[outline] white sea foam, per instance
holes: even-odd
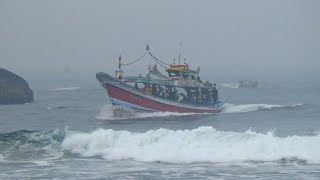
[[[227,103],[223,105],[223,112],[226,113],[232,113],[249,112],[263,110],[281,109],[291,109],[297,107],[305,105],[303,104],[286,105],[268,104],[238,104],[240,105],[230,104]]]
[[[37,164],[39,166],[47,166],[51,164],[52,163],[50,163],[47,161],[33,161],[33,163]]]
[[[80,89],[80,87],[60,87],[62,88],[58,88],[50,89],[50,91],[71,91]]]
[[[101,108],[100,112],[96,117],[97,119],[108,120],[128,119],[131,118],[143,118],[156,117],[177,116],[183,116],[199,114],[200,113],[189,113],[167,112],[137,112],[131,109],[123,107],[120,107],[114,106],[110,104],[106,104]],[[222,108],[222,113],[240,113],[258,111],[275,110],[286,109],[290,109],[298,107],[305,105],[303,104],[284,105],[272,104],[238,104],[240,105],[225,103]]]
[[[138,118],[142,118],[157,117],[176,116],[183,116],[196,114],[198,113],[188,113],[168,112],[137,112],[131,109],[123,107],[120,107],[114,106],[110,104],[106,104],[101,108],[100,113],[95,117],[98,119],[106,120],[106,119],[110,120],[115,119],[119,119]]]
[[[295,159],[304,160],[309,163],[320,163],[320,135],[310,136],[298,136],[276,137],[272,131],[265,134],[257,133],[250,130],[242,133],[218,131],[211,127],[199,127],[198,129],[190,130],[173,130],[163,129],[153,130],[143,133],[134,133],[126,131],[119,131],[99,129],[90,133],[72,133],[66,136],[62,144],[62,149],[85,157],[100,156],[108,160],[114,160],[133,159],[137,161],[150,162],[158,162],[156,161],[175,163],[210,162],[232,162],[255,161],[275,161],[283,159]]]
[[[155,117],[159,117],[174,116],[184,116],[191,115],[200,114],[198,113],[186,113],[170,112],[151,112],[147,113],[140,113],[136,116],[140,118]]]
[[[113,110],[113,105],[111,104],[105,104],[100,110],[99,114],[95,117],[98,119],[112,119],[114,117]]]
[[[224,111],[222,112],[229,113],[247,112],[255,111],[263,109],[269,109],[277,107],[283,107],[283,105],[279,105],[263,104],[241,104],[237,105],[233,104],[224,104]]]

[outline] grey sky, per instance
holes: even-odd
[[[179,42],[183,41],[183,53],[195,66],[200,65],[203,78],[218,81],[244,79],[282,79],[319,77],[320,73],[320,0],[223,0],[219,1],[213,0],[164,0],[160,1],[144,0],[107,0],[93,1],[71,0],[67,1],[53,0],[30,0],[26,1],[6,0],[0,0],[0,66],[7,68],[23,76],[35,86],[42,81],[57,86],[66,79],[65,68],[70,66],[72,83],[79,84],[85,82],[96,83],[94,78],[96,72],[103,71],[113,74],[116,67],[117,59],[121,52],[124,61],[130,61],[142,54],[147,43],[151,46],[152,51],[161,59],[169,61],[179,54]],[[128,71],[144,71],[145,67],[141,64]]]

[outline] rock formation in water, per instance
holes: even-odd
[[[30,102],[34,101],[33,100],[33,92],[29,87],[28,83],[21,77],[9,71],[2,68],[0,68],[0,104],[22,104]]]

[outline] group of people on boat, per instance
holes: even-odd
[[[179,94],[178,89],[178,88],[174,86],[154,84],[145,84],[145,87],[143,88],[145,93],[162,98],[164,99],[182,103],[193,104],[203,104],[201,105],[217,104],[219,96],[218,95],[218,91],[215,83],[211,90],[207,88],[184,88],[186,92],[186,94],[181,92]],[[136,82],[133,89],[140,89],[137,84]]]
[[[145,84],[145,86],[143,89],[144,92],[148,94],[150,94],[154,96],[160,97],[164,99],[175,101],[179,101],[179,96],[177,88],[172,86],[164,86],[156,84]],[[133,89],[140,89],[137,84],[136,82]]]
[[[213,104],[217,104],[218,102],[218,91],[216,87],[216,84],[214,84],[214,87],[210,90],[206,88],[198,88],[194,91],[188,90],[186,90],[187,94],[180,93],[181,96],[183,97],[181,101],[180,102],[195,104],[206,104],[204,105]]]

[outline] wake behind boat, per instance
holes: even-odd
[[[121,62],[121,55],[119,58],[119,63],[115,77],[103,72],[97,73],[96,76],[101,85],[105,88],[112,104],[115,105],[127,107],[139,111],[155,111],[189,113],[216,113],[221,112],[223,103],[218,99],[218,91],[215,84],[214,85],[208,81],[202,82],[199,75],[200,67],[196,70],[190,69],[185,58],[183,64],[180,63],[181,53],[179,56],[179,63],[176,65],[174,60],[173,64],[169,64],[162,61],[155,57],[147,46],[146,51],[143,56],[129,63],[125,64]],[[155,62],[154,66],[147,64],[147,72],[146,76],[123,76],[122,66],[127,66],[139,61],[148,54]],[[165,75],[158,70],[158,64],[169,74]]]

